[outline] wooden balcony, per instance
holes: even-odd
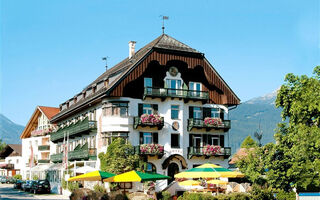
[[[39,159],[38,162],[39,164],[43,164],[50,163],[50,160],[48,159]]]
[[[194,156],[199,157],[203,156],[208,159],[210,157],[215,156],[213,157],[217,157],[224,156],[222,157],[226,158],[230,157],[231,153],[231,147],[226,147],[220,148],[220,151],[215,153],[205,153],[205,148],[207,147],[188,147],[188,159],[190,159]]]
[[[87,143],[82,146],[78,145],[73,151],[68,152],[68,160],[70,161],[79,160],[97,160],[97,153],[96,148],[88,148],[88,144]],[[65,155],[62,153],[58,153],[60,154],[55,154],[51,155],[51,158],[50,158],[52,162],[62,162],[63,155]]]
[[[144,92],[143,99],[145,99],[147,97],[156,98],[160,98],[163,100],[164,100],[169,97],[170,98],[175,98],[184,99],[185,102],[188,102],[190,100],[198,101],[202,101],[204,103],[208,101],[209,99],[209,93],[206,91],[200,91],[184,89],[178,89],[164,88],[146,87],[144,88]]]
[[[10,164],[4,163],[5,164],[0,164],[0,169],[14,169],[14,164]]]
[[[203,119],[196,119],[190,118],[192,119],[188,119],[188,128],[187,126],[188,131],[190,131],[194,128],[199,129],[205,128],[208,131],[212,129],[217,129],[215,130],[222,129],[225,131],[229,130],[231,127],[231,121],[229,120],[221,120],[221,123],[219,124],[206,124]]]
[[[55,132],[51,133],[51,138],[50,136],[51,141],[57,143],[55,142],[63,141],[65,136],[66,137],[69,136],[69,138],[73,138],[82,134],[88,134],[97,130],[97,122],[88,120],[88,118],[83,119],[85,120],[79,121],[77,122],[61,129],[59,129]]]
[[[144,127],[157,128],[159,130],[161,130],[163,128],[164,124],[164,119],[162,116],[160,119],[161,122],[157,124],[152,123],[148,123],[142,122],[141,117],[137,116],[138,117],[134,117],[134,122],[133,126],[135,130],[136,129],[140,127]]]
[[[161,145],[158,146],[163,149],[161,150],[153,150],[155,151],[149,150],[143,150],[145,149],[141,147],[144,145],[139,145],[134,147],[134,153],[139,155],[150,156],[158,156],[159,160],[160,159],[163,157],[164,153],[164,147]]]
[[[38,146],[38,151],[46,151],[50,150],[50,145],[42,145]]]

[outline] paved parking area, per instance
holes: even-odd
[[[51,194],[40,194],[34,195],[27,192],[24,192],[20,190],[14,189],[12,184],[0,184],[0,199],[3,200],[54,200],[52,199],[61,200],[68,200],[69,198],[65,196],[61,195]]]

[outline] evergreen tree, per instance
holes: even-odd
[[[258,146],[257,142],[250,136],[250,135],[246,137],[243,141],[241,145],[241,148],[253,148]]]

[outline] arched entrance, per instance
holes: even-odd
[[[179,167],[175,162],[174,164],[173,162],[169,164],[168,169],[168,176],[172,177],[169,179],[168,180],[168,186],[174,179],[174,175],[178,173],[179,173]]]

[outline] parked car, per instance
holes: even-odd
[[[3,185],[4,184],[8,182],[8,177],[7,176],[2,176],[4,177],[1,177],[0,181]]]
[[[26,182],[22,180],[17,180],[14,184],[13,188],[16,189],[22,189],[22,184],[23,184]]]
[[[8,177],[7,182],[8,183],[13,184],[18,180],[13,177]]]
[[[49,181],[47,180],[40,180],[32,182],[30,189],[30,192],[35,193],[33,194],[40,193],[50,193],[51,190]]]
[[[22,185],[22,190],[25,191],[30,191],[30,189],[32,182],[35,182],[32,180],[28,180],[23,184]]]

